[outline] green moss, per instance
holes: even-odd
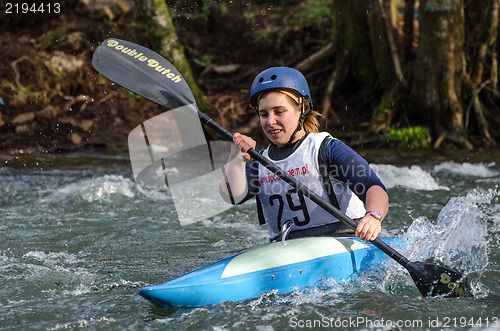
[[[310,0],[300,4],[296,10],[288,12],[286,4],[276,5],[269,5],[267,8],[266,17],[277,17],[281,18],[283,23],[277,26],[270,26],[263,32],[255,36],[258,43],[262,43],[269,47],[274,47],[284,49],[288,52],[295,52],[299,50],[309,43],[315,44],[319,42],[325,44],[331,39],[332,16],[329,0]],[[252,24],[256,17],[263,15],[261,6],[253,6],[244,12],[244,16],[248,24]],[[302,34],[303,38],[299,40],[294,37],[298,34]],[[291,40],[297,40],[294,43],[290,43]]]
[[[306,3],[304,10],[297,12],[292,21],[294,25],[302,27],[315,23],[319,28],[329,25],[332,15],[330,8],[330,3],[325,1],[319,0],[313,0]]]
[[[123,89],[127,95],[133,99],[137,100],[139,101],[144,99],[139,95],[127,89],[123,88]]]
[[[111,27],[118,27],[119,23],[118,25],[118,22],[113,19],[109,19],[107,24]]]
[[[431,147],[431,138],[430,131],[427,127],[419,126],[413,126],[397,129],[391,126],[389,133],[383,136],[383,139],[400,147],[404,147],[414,149],[427,149]]]

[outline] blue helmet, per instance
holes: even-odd
[[[254,80],[251,86],[250,93],[250,102],[252,107],[256,108],[259,94],[267,90],[276,89],[284,89],[293,91],[309,99],[309,105],[308,109],[304,110],[304,114],[311,110],[312,110],[312,101],[308,84],[304,76],[296,69],[287,67],[272,67],[261,72]]]

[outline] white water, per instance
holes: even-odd
[[[440,299],[422,299],[406,271],[393,261],[388,261],[379,272],[360,275],[352,284],[339,284],[330,279],[314,288],[284,296],[268,293],[256,299],[238,303],[225,303],[212,307],[166,310],[154,308],[136,293],[140,287],[158,283],[231,255],[239,250],[267,242],[267,228],[258,226],[253,202],[229,209],[222,214],[182,227],[177,220],[173,203],[167,192],[141,188],[133,181],[128,164],[97,167],[86,166],[47,170],[0,168],[0,207],[3,216],[0,225],[0,280],[4,286],[0,291],[0,329],[189,329],[290,329],[290,318],[319,319],[323,317],[369,316],[391,319],[455,316],[498,316],[498,303],[479,300],[500,293],[498,269],[500,240],[500,167],[494,163],[441,162],[437,164],[405,165],[375,164],[374,168],[388,188],[391,199],[391,213],[383,226],[388,232],[408,240],[408,247],[396,248],[412,260],[428,260],[454,268],[468,275],[474,286],[475,299],[444,301]]]
[[[393,165],[381,164],[372,164],[371,167],[379,177],[387,188],[402,187],[414,190],[424,190],[428,191],[439,190],[449,190],[448,186],[439,185],[430,173],[424,170],[419,166],[413,165],[409,167],[398,167]]]
[[[495,162],[491,162],[487,164],[481,163],[472,164],[468,162],[460,163],[449,161],[448,162],[444,162],[438,165],[434,166],[433,171],[436,172],[447,172],[463,176],[467,176],[484,178],[493,177],[498,177],[499,173],[498,171],[493,169],[496,164]]]

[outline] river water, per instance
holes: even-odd
[[[474,298],[422,298],[405,270],[390,260],[379,271],[362,274],[348,284],[339,284],[332,280],[324,280],[328,284],[287,295],[267,293],[258,298],[241,302],[226,302],[213,306],[198,308],[156,308],[136,293],[141,287],[159,283],[234,254],[240,250],[267,242],[267,228],[258,226],[254,201],[226,210],[223,214],[181,227],[177,219],[172,198],[168,193],[140,187],[135,183],[127,155],[82,154],[66,156],[0,158],[0,329],[41,330],[78,329],[105,330],[282,330],[336,328],[340,329],[389,330],[396,329],[496,330],[500,329],[500,254],[500,156],[499,150],[468,154],[450,152],[449,155],[394,151],[361,151],[388,187],[390,198],[390,214],[384,222],[384,228],[390,235],[405,238],[410,245],[399,251],[411,260],[430,261],[451,267],[467,274],[473,284]]]

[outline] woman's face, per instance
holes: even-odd
[[[259,110],[260,123],[267,138],[273,143],[279,147],[284,147],[288,142],[291,136],[297,127],[300,116],[300,111],[285,94],[277,92],[270,92],[260,99],[258,104]],[[305,136],[305,132],[303,128],[295,135],[294,142]]]

